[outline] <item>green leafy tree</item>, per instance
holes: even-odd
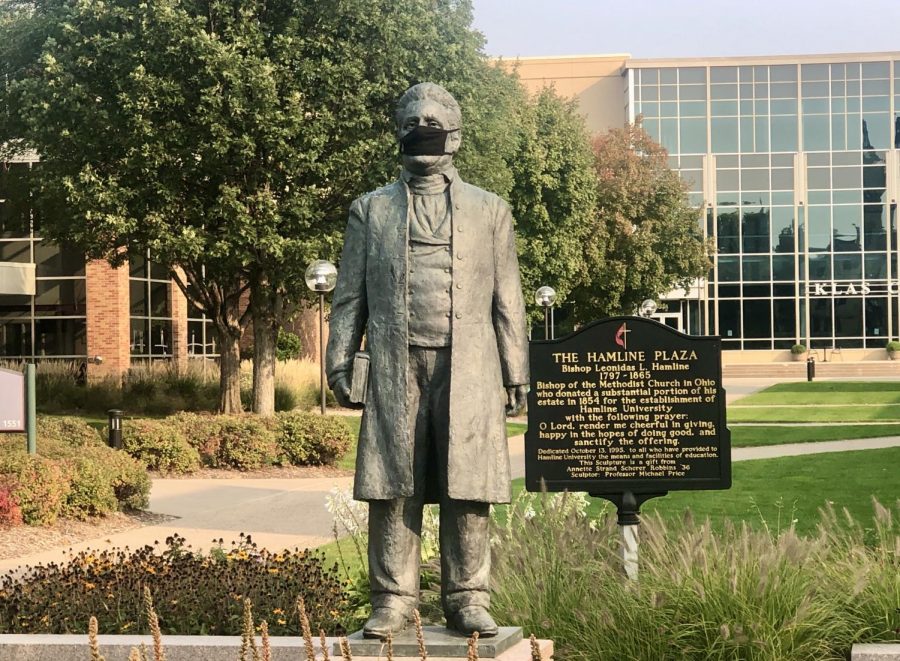
[[[268,414],[274,409],[274,369],[277,328],[308,297],[302,273],[312,259],[337,256],[350,199],[385,182],[397,171],[392,112],[396,96],[411,83],[432,79],[466,98],[484,90],[485,80],[495,76],[481,56],[482,37],[471,29],[471,6],[468,0],[341,0],[156,0],[144,4],[127,0],[43,0],[5,2],[0,19],[0,71],[4,75],[0,137],[6,158],[31,147],[42,156],[43,231],[50,237],[79,245],[89,256],[123,262],[127,251],[150,250],[155,259],[177,268],[172,273],[193,304],[214,321],[221,349],[221,411],[239,410],[239,340],[252,315],[254,326],[254,410]],[[499,122],[485,100],[479,112],[486,128]],[[243,312],[239,300],[249,288],[251,306]]]
[[[621,129],[613,129],[594,140],[597,195],[596,225],[585,244],[586,280],[572,292],[576,319],[582,323],[608,315],[633,313],[643,299],[656,297],[676,287],[684,287],[708,271],[710,246],[704,241],[700,225],[700,211],[689,204],[686,185],[675,171],[668,167],[666,150],[649,136],[638,123]]]

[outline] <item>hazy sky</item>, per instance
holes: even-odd
[[[628,53],[637,58],[703,56],[801,54],[883,51],[900,51],[900,0],[497,0],[474,0],[475,25],[487,38],[486,50],[489,55],[510,57],[521,56]]]

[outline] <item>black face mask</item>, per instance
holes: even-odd
[[[419,125],[400,139],[400,153],[415,156],[425,155],[432,156],[438,156],[450,154],[446,149],[446,139],[449,134],[459,131],[461,129],[444,129],[423,125]]]

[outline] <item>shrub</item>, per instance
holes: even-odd
[[[278,451],[275,434],[265,420],[251,415],[217,415],[186,413],[180,413],[167,419],[167,422],[180,431],[184,438],[198,451],[203,464],[213,467],[234,468],[241,470],[249,470],[273,463],[277,457]]]
[[[22,521],[30,525],[48,525],[54,523],[62,510],[71,489],[71,468],[65,464],[39,455],[28,455],[20,448],[18,452],[9,452],[0,458],[0,472],[12,485],[11,493],[21,510]]]
[[[891,341],[886,344],[886,352],[892,353],[900,351],[900,341]]]
[[[298,465],[317,465],[332,464],[350,448],[353,439],[350,429],[344,421],[338,417],[296,411],[278,414],[278,442],[283,462]]]
[[[188,473],[197,469],[200,464],[200,458],[196,449],[191,446],[178,429],[166,420],[136,419],[125,419],[123,423],[123,447],[129,454],[143,462],[148,469],[163,472]]]
[[[14,493],[16,485],[13,480],[6,478],[0,478],[0,527],[8,527],[23,524],[23,519],[21,509]]]
[[[276,345],[276,360],[283,361],[299,358],[302,350],[302,343],[301,339],[298,335],[283,328],[279,328]]]
[[[80,447],[96,445],[102,441],[99,431],[81,418],[68,416],[38,416],[36,430],[39,440],[49,439],[62,442],[71,447]]]
[[[793,344],[790,350],[792,354],[796,355],[800,354],[804,354],[807,352],[807,348],[804,344]]]
[[[313,631],[339,633],[360,623],[347,614],[344,589],[335,569],[326,569],[322,555],[314,551],[285,550],[277,553],[259,549],[249,536],[241,535],[238,543],[203,554],[191,552],[177,535],[166,540],[163,548],[147,546],[133,551],[115,548],[101,551],[85,550],[65,562],[25,568],[16,575],[8,574],[0,585],[0,631],[7,633],[84,633],[91,614],[98,617],[101,633],[147,633],[140,586],[146,585],[153,595],[163,634],[240,635],[243,599],[250,598],[257,613],[265,614],[271,635],[296,635],[296,597],[301,596],[306,601]]]

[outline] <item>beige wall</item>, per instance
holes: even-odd
[[[516,70],[522,82],[530,92],[535,93],[548,86],[553,86],[560,96],[577,99],[580,109],[585,116],[587,126],[592,133],[598,133],[613,127],[622,127],[626,120],[625,80],[622,76],[624,64],[631,57],[625,53],[615,55],[532,58],[502,61],[504,65]]]

